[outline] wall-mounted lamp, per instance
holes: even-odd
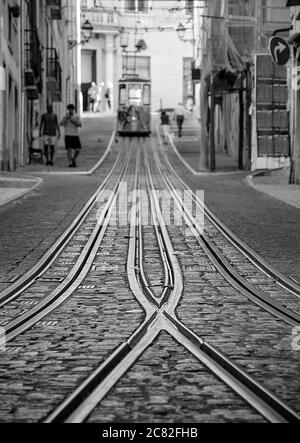
[[[68,40],[69,48],[69,49],[73,49],[74,48],[78,45],[84,45],[88,43],[91,39],[93,34],[94,28],[92,24],[87,20],[86,20],[82,26],[81,28],[82,34],[83,39],[79,42],[75,40]]]
[[[191,31],[192,30],[191,28],[187,28],[181,23],[180,23],[177,28],[176,31],[180,40],[183,42],[187,43],[191,43],[193,44],[195,43],[195,39],[193,38],[188,39],[185,38],[186,34],[187,31]]]
[[[184,41],[185,33],[186,33],[186,29],[182,23],[181,22],[176,30],[177,33],[180,40],[183,41]]]

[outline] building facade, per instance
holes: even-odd
[[[198,44],[196,63],[201,70],[201,108],[204,150],[203,167],[215,167],[215,154],[218,150],[227,152],[234,159],[239,168],[260,169],[290,166],[291,136],[288,118],[289,102],[288,68],[276,69],[269,52],[269,39],[278,30],[287,29],[290,25],[289,12],[286,7],[286,0],[213,0],[209,2],[201,1],[196,2],[201,6],[199,25],[196,29]],[[283,35],[289,35],[287,30]]]
[[[77,30],[76,15],[76,4],[71,0],[33,0],[29,2],[13,0],[1,0],[0,5],[0,58],[2,91],[0,101],[1,110],[0,121],[0,169],[5,170],[14,170],[28,161],[30,147],[37,148],[40,144],[38,137],[38,130],[41,114],[45,112],[48,104],[52,104],[59,118],[65,110],[66,104],[76,96],[76,52],[69,48],[70,42]]]
[[[82,48],[82,81],[83,103],[84,110],[88,109],[87,92],[92,82],[97,83],[102,89],[102,111],[107,110],[107,105],[104,95],[107,87],[116,92],[118,81],[122,77],[125,71],[129,72],[136,67],[138,75],[152,80],[152,98],[153,110],[158,110],[162,107],[167,108],[174,108],[178,102],[181,102],[193,94],[193,85],[191,79],[191,64],[193,60],[193,40],[182,41],[178,38],[177,29],[180,23],[191,22],[193,11],[190,1],[169,1],[138,0],[104,1],[85,0],[81,2],[82,8],[82,23],[86,20],[90,21],[94,28],[94,35],[92,40]],[[142,42],[141,51],[135,55],[136,42]],[[117,101],[113,93],[113,109],[116,109]],[[122,52],[126,48],[127,53]]]
[[[0,47],[1,85],[0,110],[0,169],[13,170],[16,166],[20,158],[21,154],[19,147],[22,138],[21,117],[22,88],[21,69],[21,26],[20,13],[21,1],[16,1],[2,0],[0,3]]]
[[[290,112],[292,139],[292,152],[291,157],[292,161],[290,182],[300,184],[300,91],[300,16],[300,0],[289,0],[287,4],[289,8],[291,23],[290,39],[289,41],[292,46],[292,60],[290,66],[290,74],[289,78],[291,87],[290,88],[291,93],[290,98]]]

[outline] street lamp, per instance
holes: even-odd
[[[185,43],[190,43],[195,44],[196,42],[195,38],[185,38],[186,32],[187,31],[194,31],[192,27],[187,28],[181,23],[180,23],[177,28],[176,31],[180,40],[181,41]]]
[[[177,29],[176,30],[177,34],[178,32],[178,36],[181,41],[184,41],[185,33],[186,33],[186,29],[182,23],[180,23]]]
[[[81,41],[72,40],[70,39],[68,40],[69,48],[70,49],[72,49],[79,45],[84,45],[88,43],[91,39],[93,34],[94,28],[92,24],[91,24],[89,20],[86,20],[83,24],[81,28],[82,33],[82,37],[83,37]]]
[[[93,25],[88,21],[90,20],[86,20],[82,26],[82,30],[84,39],[85,42],[89,42],[92,37],[92,36],[94,29]]]
[[[129,45],[129,34],[127,33],[121,32],[120,40],[120,44],[123,50],[123,52],[127,52],[126,51]]]

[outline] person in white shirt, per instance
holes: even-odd
[[[69,168],[77,168],[76,160],[82,148],[80,139],[78,134],[78,130],[82,125],[81,121],[78,115],[75,114],[75,106],[71,104],[68,107],[68,113],[63,119],[60,125],[64,127],[65,131],[65,145],[67,152],[69,163]]]
[[[179,103],[175,110],[175,114],[174,118],[177,122],[179,139],[180,138],[182,137],[182,131],[185,118],[186,112],[184,105],[181,103]]]
[[[98,90],[97,86],[95,82],[94,81],[91,85],[91,86],[88,91],[89,110],[90,112],[94,112],[96,111],[95,107],[97,95],[97,90]]]
[[[95,112],[101,112],[102,94],[102,85],[100,82],[96,87],[96,91],[95,108]]]

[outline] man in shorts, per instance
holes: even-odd
[[[47,113],[43,114],[41,119],[40,130],[40,137],[43,137],[44,150],[44,154],[46,158],[46,165],[54,166],[53,160],[54,158],[57,135],[60,139],[60,127],[59,127],[57,115],[53,112],[53,108],[50,104],[47,109]],[[48,151],[50,147],[50,152]]]
[[[78,130],[82,125],[81,121],[78,115],[75,114],[75,106],[71,104],[67,107],[68,112],[62,121],[61,126],[65,128],[65,145],[67,152],[69,164],[69,168],[77,168],[76,160],[81,150],[81,144],[80,139],[78,134]]]

